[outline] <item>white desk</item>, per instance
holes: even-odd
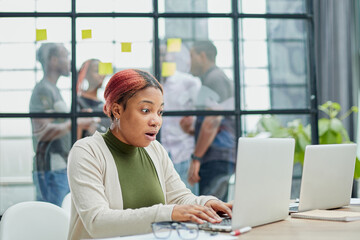
[[[293,218],[289,217],[282,221],[255,227],[249,232],[237,237],[240,240],[312,240],[319,240],[360,240],[360,221],[345,222],[331,221],[325,221],[305,219]],[[355,211],[360,212],[360,206],[352,206],[350,207],[345,207],[338,210],[347,211]],[[227,233],[221,233],[213,239],[223,239],[231,235]],[[149,238],[154,239],[153,235],[149,236]],[[132,236],[132,239],[137,239],[136,236]],[[119,240],[122,238],[114,238]],[[146,239],[145,237],[140,239]]]
[[[327,240],[338,240],[342,239],[351,240],[360,240],[360,221],[345,222],[313,220],[292,218],[289,216],[288,218],[282,221],[261,226],[255,227],[249,232],[238,237],[239,240],[251,240],[255,239],[268,240],[288,240],[292,239],[299,240],[305,239],[310,240],[314,239],[318,240],[322,239]],[[360,212],[360,206],[352,206],[339,209],[343,211],[348,210]]]

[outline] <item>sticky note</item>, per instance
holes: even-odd
[[[45,29],[36,29],[36,41],[40,41],[47,40],[47,30]]]
[[[91,39],[92,37],[92,30],[90,29],[85,29],[87,30],[82,30],[82,39]]]
[[[174,75],[174,74],[176,70],[176,63],[172,62],[163,62],[162,65],[162,71],[161,75],[164,77],[168,77]]]
[[[122,42],[121,45],[121,51],[124,52],[131,52],[132,48],[132,43],[130,42]]]
[[[167,41],[167,51],[170,52],[180,52],[181,50],[181,45],[182,41],[181,38],[169,38]]]
[[[98,72],[100,75],[106,75],[113,74],[113,70],[112,63],[106,63],[100,62],[98,68],[99,69]]]

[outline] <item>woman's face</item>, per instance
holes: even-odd
[[[120,120],[114,120],[112,132],[119,140],[127,144],[139,147],[145,147],[149,145],[151,141],[154,141],[159,130],[162,124],[162,115],[164,102],[163,101],[163,93],[158,89],[153,87],[149,87],[138,92],[128,100],[125,111],[122,104],[113,104],[113,115]]]
[[[86,79],[89,81],[89,90],[92,90],[100,88],[102,86],[105,76],[106,75],[101,75],[98,73],[99,65],[99,61],[91,61],[86,75]]]

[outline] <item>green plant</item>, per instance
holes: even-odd
[[[280,120],[274,116],[269,116],[269,115],[261,118],[258,123],[258,128],[256,132],[248,135],[253,137],[261,132],[267,132],[272,137],[291,137],[295,139],[295,148],[294,163],[299,163],[303,164],[306,144],[307,145],[311,144],[311,125],[304,126],[299,118],[288,123],[286,127],[282,126]],[[351,143],[350,139],[346,129],[344,127],[342,120],[349,116],[352,112],[358,112],[358,108],[354,106],[349,109],[345,114],[339,117],[338,115],[342,108],[339,103],[329,101],[319,106],[319,110],[325,113],[328,117],[319,119],[318,125],[319,129],[319,144],[332,144]],[[360,162],[357,156],[355,167],[354,178],[357,179],[360,177]]]

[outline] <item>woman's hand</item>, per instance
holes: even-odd
[[[232,215],[232,208],[233,204],[231,203],[225,203],[219,200],[218,200],[212,199],[214,200],[210,200],[205,203],[205,206],[210,208],[216,212],[221,212],[227,214],[231,219]]]
[[[212,207],[207,206],[195,205],[175,205],[172,212],[172,216],[171,216],[173,221],[191,221],[199,224],[203,224],[204,222],[203,220],[213,223],[221,222],[221,219]],[[208,203],[213,200],[207,201],[207,205]],[[213,204],[217,206],[217,202]],[[220,209],[222,209],[221,206]]]

